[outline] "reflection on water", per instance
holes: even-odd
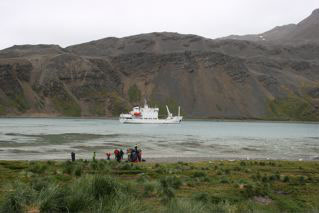
[[[1,118],[0,123],[0,159],[4,160],[21,159],[62,159],[69,158],[69,153],[73,151],[77,153],[78,158],[90,158],[95,150],[98,157],[105,157],[104,152],[119,148],[126,149],[140,143],[146,158],[171,157],[200,157],[236,159],[240,158],[300,159],[309,160],[319,158],[319,123],[251,122],[194,121],[185,121],[178,125],[137,125],[121,124],[116,120],[92,119],[71,119]]]

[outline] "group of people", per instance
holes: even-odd
[[[137,148],[139,147],[137,145],[133,148],[129,148],[126,153],[127,155],[127,160],[130,162],[141,162],[142,160],[142,150]],[[119,163],[122,160],[124,160],[124,153],[122,149],[115,149],[114,151],[115,161],[116,159]],[[111,154],[110,152],[106,152],[107,160],[111,160]]]
[[[119,149],[115,149],[114,152],[115,159],[119,162],[124,159],[124,153],[122,149],[118,150]],[[110,160],[110,153],[107,153],[107,159]]]
[[[127,155],[127,161],[132,162],[139,162],[144,161],[146,160],[142,159],[142,150],[138,148],[138,147],[136,144],[134,148],[128,148],[126,153]],[[122,149],[115,149],[114,152],[115,160],[117,160],[119,162],[123,160],[124,160],[124,153]],[[109,152],[106,152],[105,155],[107,156],[107,160],[111,160],[111,155],[113,155]],[[71,152],[71,160],[74,161],[75,161],[75,152]],[[93,156],[91,160],[96,161],[96,152],[93,152]]]

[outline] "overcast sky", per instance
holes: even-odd
[[[63,47],[111,36],[120,37],[143,33],[168,31],[189,34],[195,34],[210,38],[215,38],[235,34],[251,34],[264,32],[276,26],[292,23],[297,23],[309,15],[315,8],[319,8],[319,0],[157,0],[56,0],[0,0],[0,49],[6,48],[16,44],[58,44]]]

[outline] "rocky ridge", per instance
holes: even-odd
[[[278,26],[270,30],[260,34],[241,35],[232,35],[225,37],[219,39],[224,39],[245,40],[250,41],[259,42],[263,44],[279,44],[296,45],[311,43],[319,43],[319,9],[315,9],[308,17],[297,24],[290,24],[282,26]]]

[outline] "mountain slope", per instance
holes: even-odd
[[[174,112],[180,104],[184,115],[195,118],[268,119],[319,120],[319,46],[309,34],[300,34],[295,30],[301,27],[292,25],[285,27],[286,32],[294,28],[295,36],[292,38],[302,40],[302,44],[288,45],[279,45],[241,40],[214,40],[194,35],[186,35],[168,32],[143,34],[121,38],[107,38],[64,48],[54,45],[25,45],[15,46],[0,51],[0,115],[49,116],[115,116],[136,104],[140,104],[145,97],[162,109],[168,103]],[[272,37],[281,38],[279,31],[285,30],[280,28],[266,33]],[[313,19],[309,19],[300,26],[313,25]],[[303,27],[307,32],[309,27]]]
[[[297,42],[301,43],[310,42],[314,42],[318,43],[319,41],[319,9],[317,9],[313,11],[311,15],[296,25],[295,29],[290,33],[292,34],[288,34],[286,40],[288,42]]]

